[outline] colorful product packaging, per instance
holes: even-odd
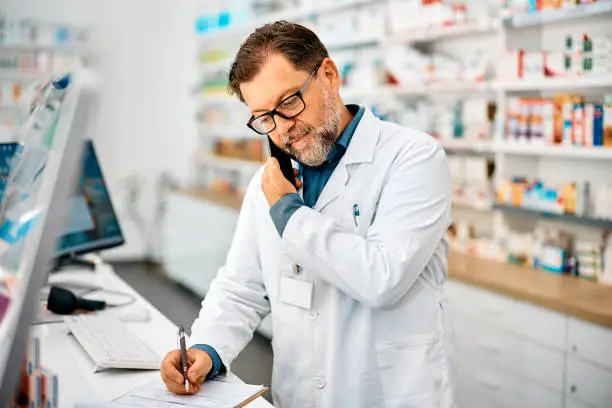
[[[601,120],[602,145],[605,147],[612,147],[612,94],[606,94],[604,98],[604,104],[601,108],[602,111]]]

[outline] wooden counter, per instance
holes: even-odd
[[[574,277],[559,275],[552,273],[519,266],[496,262],[458,253],[452,252],[449,258],[449,277],[456,280],[536,304],[572,316],[607,327],[612,329],[612,287]]]
[[[451,252],[449,259],[449,277],[453,279],[515,298],[523,300],[572,316],[607,327],[612,328],[612,287],[574,277],[559,275],[552,273],[519,266],[496,262],[454,252]],[[184,195],[239,211],[242,203],[243,197],[237,194],[224,194],[200,188],[183,188],[177,191]]]
[[[222,193],[202,188],[180,188],[177,192],[203,201],[215,204],[235,210],[240,210],[242,204],[243,198],[242,194]]]

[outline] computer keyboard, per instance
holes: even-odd
[[[68,328],[95,363],[95,372],[111,368],[136,369],[160,369],[161,358],[142,340],[137,336],[122,322],[115,317],[87,314],[89,315],[79,315],[63,316]]]

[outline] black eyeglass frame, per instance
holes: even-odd
[[[274,116],[277,115],[284,119],[291,119],[296,117],[303,113],[307,106],[304,100],[303,95],[312,79],[316,74],[322,63],[317,64],[312,72],[302,86],[298,91],[286,97],[277,104],[275,108],[270,111],[251,118],[246,125],[252,130],[259,134],[264,135],[268,134],[276,129],[277,125]],[[292,98],[297,97],[301,100],[303,107],[298,113],[289,116],[282,113],[277,110],[283,103]],[[274,126],[269,131],[265,132],[258,131],[251,123],[265,116],[271,116]]]

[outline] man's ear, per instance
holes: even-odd
[[[331,86],[339,88],[341,84],[340,74],[336,65],[333,60],[327,57],[323,61],[321,65],[320,70],[322,72],[325,79]]]

